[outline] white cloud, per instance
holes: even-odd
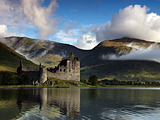
[[[85,50],[89,49],[92,49],[94,47],[98,44],[96,40],[96,36],[90,33],[85,33],[87,34],[82,35],[75,44],[76,46],[82,49],[87,49]]]
[[[53,0],[48,7],[44,8],[46,7],[41,7],[38,0],[22,0],[22,2],[23,12],[27,19],[28,20],[34,24],[40,31],[40,36],[41,38],[45,38],[49,36],[49,35],[53,35],[58,28],[56,25],[59,24],[60,20],[58,18],[54,18],[52,17],[53,15],[53,11],[54,13],[56,9],[58,6],[58,2],[57,4],[56,0]],[[42,3],[42,0],[41,1]]]
[[[155,44],[151,45],[147,48],[138,46],[137,45],[130,44],[126,45],[126,46],[134,48],[130,51],[130,53],[125,55],[119,56],[114,55],[116,54],[103,55],[100,57],[104,60],[108,60],[106,59],[113,60],[153,60],[159,62],[160,62],[160,55],[159,57],[160,52],[160,48]]]
[[[15,35],[17,34],[13,33],[8,32],[8,29],[6,25],[0,25],[0,37],[6,37]]]
[[[2,35],[2,36],[6,34],[7,32],[7,26],[5,25],[0,25],[0,35]]]
[[[0,24],[11,25],[14,23],[13,20],[14,22],[13,18],[13,14],[10,9],[10,6],[6,4],[7,2],[8,1],[0,0]]]
[[[119,38],[123,37],[127,37],[143,39],[151,41],[160,41],[160,16],[155,13],[146,13],[150,10],[145,6],[141,7],[140,5],[135,5],[133,6],[131,5],[123,9],[120,9],[118,14],[114,14],[111,21],[107,23],[100,27],[97,27],[97,29],[93,28],[95,29],[90,29],[96,33],[96,35],[97,41],[101,41],[111,39]]]
[[[5,28],[1,29],[1,34],[5,32],[6,33],[15,33],[15,34],[22,33],[20,28],[25,29],[29,28],[29,27],[33,29],[38,28],[38,33],[40,33],[40,37],[43,39],[55,34],[56,39],[60,41],[70,43],[75,45],[80,48],[85,49],[91,49],[101,41],[109,39],[121,38],[122,37],[127,37],[143,39],[153,41],[160,41],[160,16],[155,13],[148,13],[149,9],[145,6],[135,5],[133,6],[131,5],[123,9],[120,9],[118,13],[113,15],[111,21],[106,23],[102,26],[96,25],[85,25],[78,29],[74,28],[79,24],[75,21],[71,21],[70,23],[64,23],[65,29],[57,32],[58,26],[60,19],[54,15],[55,11],[58,6],[57,0],[52,0],[50,4],[46,7],[40,6],[45,0],[17,0],[18,2],[16,4],[12,1],[8,0],[4,1],[5,0],[0,0],[0,25],[11,26],[7,28],[7,32],[6,32]],[[11,27],[15,27],[15,30],[11,31]],[[80,37],[81,33],[83,35]],[[95,34],[94,36],[93,31]]]
[[[118,13],[113,15],[111,21],[106,23],[102,26],[96,25],[90,25],[90,29],[93,35],[94,32],[96,36],[96,38],[92,37],[94,38],[92,44],[88,44],[87,41],[87,37],[85,37],[85,35],[89,32],[85,32],[87,31],[83,29],[81,30],[84,34],[84,36],[82,36],[81,36],[75,45],[83,49],[89,49],[93,48],[96,44],[102,41],[107,40],[125,37],[137,38],[146,40],[151,41],[156,41],[156,42],[160,41],[160,16],[155,13],[147,13],[149,10],[150,9],[145,6],[135,5],[133,6],[131,5],[123,9],[120,9]]]
[[[73,43],[77,41],[78,40],[77,36],[79,36],[79,34],[78,29],[70,29],[72,30],[68,30],[68,32],[65,32],[65,30],[61,30],[55,34],[56,38],[60,39],[59,40],[59,41],[64,42],[68,42]]]
[[[61,30],[55,34],[56,38],[59,38],[57,39],[61,42],[67,42],[74,45],[79,48],[82,49],[87,49],[85,50],[90,49],[91,49],[95,47],[98,43],[96,40],[96,36],[93,34],[89,32],[86,33],[86,32],[82,34],[81,30],[83,29],[68,29],[67,33],[66,30]]]
[[[45,1],[43,0],[15,0],[13,1],[9,0],[3,1],[5,0],[1,0],[0,3],[0,24],[9,25],[18,29],[19,29],[19,31],[15,31],[17,34],[22,32],[20,30],[24,30],[30,28],[35,30],[38,29],[41,38],[46,38],[50,36],[51,35],[55,34],[56,30],[58,29],[58,25],[60,21],[60,19],[55,16],[54,13],[57,7],[58,7],[58,2],[57,4],[56,0],[52,0],[48,6],[46,7],[41,6],[41,4]]]
[[[1,0],[0,3],[0,16],[6,17],[10,17],[12,15],[10,14],[5,14],[8,13],[10,12],[10,10],[9,6],[6,5],[4,0]]]

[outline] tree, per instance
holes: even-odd
[[[96,85],[98,81],[98,77],[95,75],[90,75],[88,82],[89,82],[93,85]]]
[[[0,85],[17,85],[18,83],[18,77],[15,73],[9,72],[2,72],[4,71],[0,72]]]
[[[29,83],[29,79],[27,75],[26,75],[24,72],[19,80],[19,84],[24,85],[24,84],[28,84]]]

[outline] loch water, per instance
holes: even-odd
[[[130,87],[132,88],[128,88],[123,88],[0,88],[0,120],[7,120],[11,119],[12,120],[16,119],[21,120],[160,120],[160,88],[157,87],[153,88],[149,87],[149,88],[143,87],[145,88],[139,88],[141,87],[136,88]]]

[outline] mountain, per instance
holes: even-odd
[[[77,56],[82,56],[85,54],[84,50],[79,49],[73,46],[67,44],[57,43],[59,42],[50,41],[46,40],[32,39],[25,37],[6,37],[8,38],[0,39],[0,41],[1,41],[19,53],[25,56],[26,56],[26,58],[31,60],[37,63],[41,63],[46,66],[48,67],[53,66],[55,66],[59,64],[59,61],[61,61],[63,57],[64,58],[69,57],[69,56],[72,51]]]
[[[69,56],[71,52],[73,52],[75,56],[79,57],[81,60],[81,78],[86,79],[92,74],[96,74],[100,79],[111,79],[115,78],[121,80],[160,80],[160,65],[159,63],[154,61],[140,60],[109,60],[109,58],[107,58],[103,59],[103,56],[111,55],[115,55],[117,57],[124,55],[130,54],[130,53],[134,48],[134,50],[139,49],[136,47],[143,48],[149,48],[149,46],[154,45],[154,47],[160,47],[160,43],[150,42],[143,40],[132,38],[128,38],[126,37],[118,39],[112,40],[106,40],[100,43],[94,48],[91,50],[82,50],[68,44],[64,44],[52,41],[45,40],[33,39],[25,37],[9,37],[1,39],[0,40],[4,43],[8,45],[8,46],[16,51],[21,54],[27,56],[25,57],[37,63],[41,63],[40,62],[44,65],[48,67],[53,67],[57,65],[62,59],[67,57]]]
[[[15,72],[17,71],[17,67],[19,67],[19,63],[21,58],[22,60],[24,65],[28,67],[31,66],[38,66],[36,65],[32,62],[28,60],[23,56],[13,50],[4,44],[0,42],[0,71],[4,71]]]

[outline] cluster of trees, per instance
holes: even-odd
[[[95,75],[90,75],[89,80],[88,78],[88,82],[92,85],[96,85],[98,81],[98,77]]]
[[[0,85],[20,85],[29,84],[34,81],[29,81],[29,79],[27,75],[26,74],[22,74],[22,76],[18,76],[16,73],[8,72],[2,72],[4,71],[0,72]]]
[[[154,82],[156,81],[152,82],[147,81],[146,80],[145,85],[160,85],[160,83],[158,82]],[[142,84],[141,82],[140,84]]]
[[[86,84],[93,85],[97,85],[98,81],[98,77],[95,75],[90,75],[88,80],[81,79],[80,81]]]
[[[158,82],[151,82],[145,81],[147,82],[143,82],[135,81],[137,82],[131,81],[119,81],[115,79],[111,80],[107,80],[106,78],[106,80],[98,81],[98,77],[95,75],[90,75],[88,80],[86,83],[86,80],[81,80],[81,82],[83,82],[87,84],[94,85],[100,84],[101,85],[160,85],[160,83]],[[15,73],[9,72],[5,72],[1,71],[0,74],[0,85],[21,85],[32,84],[34,80],[29,80],[28,76],[25,74],[21,74],[23,75],[19,76]],[[55,83],[57,82],[56,80]]]
[[[145,81],[147,82],[133,81],[119,81],[115,79],[113,80],[103,80],[98,82],[98,84],[109,85],[160,85],[160,83],[158,82],[151,82]]]
[[[133,82],[131,81],[119,81],[115,79],[111,80],[105,80],[99,81],[99,84],[112,85],[133,85]]]
[[[107,79],[100,81],[98,81],[98,77],[95,75],[90,75],[88,81],[84,80],[81,80],[81,82],[83,82],[87,84],[94,85],[98,85],[96,84],[103,85],[160,85],[160,82],[147,82],[149,81],[143,82],[138,81],[140,80],[134,81],[120,81],[115,79],[111,80],[107,80]]]

